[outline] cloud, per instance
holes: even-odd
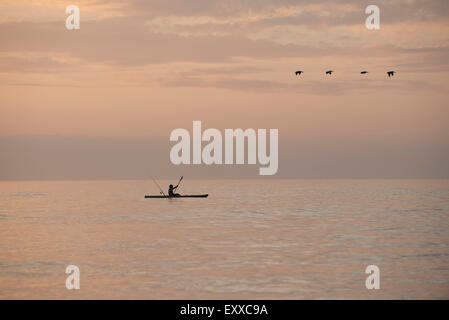
[[[324,29],[328,30],[340,26],[355,26],[364,27],[366,17],[365,8],[368,4],[357,1],[251,1],[247,2],[237,1],[230,1],[224,10],[220,8],[222,2],[217,3],[213,1],[208,6],[204,6],[203,10],[192,12],[188,10],[182,11],[183,6],[170,7],[171,11],[162,10],[158,15],[150,15],[146,23],[152,32],[187,36],[212,35],[225,35],[237,32],[249,35],[254,33],[258,34],[269,32],[273,29],[278,29],[280,35],[285,29],[303,27]],[[449,13],[447,1],[441,1],[431,0],[419,2],[398,0],[400,1],[381,1],[377,3],[381,9],[381,25],[398,24],[413,24],[427,22],[434,23],[438,21],[447,25],[447,17]]]
[[[285,18],[299,16],[312,18],[305,20],[313,23],[313,18],[326,17],[331,19],[336,18],[342,23],[346,23],[348,16],[359,11],[364,16],[364,9],[372,2],[356,0],[254,0],[250,1],[242,0],[230,0],[226,1],[216,0],[198,0],[194,1],[174,0],[169,1],[159,0],[136,0],[127,2],[127,9],[133,12],[147,12],[155,16],[210,16],[223,18],[250,15],[255,17],[278,18]],[[415,21],[443,19],[449,14],[449,6],[447,0],[422,0],[418,1],[402,0],[379,0],[375,2],[381,9],[386,22]]]
[[[446,93],[446,88],[423,81],[417,80],[402,80],[397,82],[375,79],[343,80],[333,79],[331,82],[319,80],[311,80],[286,77],[288,81],[282,81],[258,79],[245,79],[234,77],[225,76],[217,79],[213,78],[202,77],[198,74],[191,73],[190,75],[181,76],[177,78],[163,81],[161,85],[172,87],[209,87],[232,90],[251,91],[262,93],[282,92],[287,93],[299,93],[330,96],[354,93],[361,93],[373,91],[386,93],[389,92],[402,92],[406,93],[415,92],[419,90],[424,90],[442,93]]]
[[[6,73],[55,73],[73,71],[78,69],[80,67],[75,63],[71,63],[59,61],[52,57],[34,56],[10,56],[0,56],[0,68],[1,72]]]
[[[37,52],[64,53],[75,58],[95,63],[126,65],[140,65],[178,61],[209,62],[221,62],[243,57],[254,59],[276,59],[290,57],[329,56],[367,54],[371,56],[384,55],[401,52],[412,54],[413,47],[407,50],[392,45],[380,44],[370,48],[368,53],[365,46],[346,46],[342,43],[331,43],[316,42],[315,45],[285,44],[278,43],[269,39],[252,39],[240,34],[235,34],[223,36],[207,36],[187,37],[170,34],[156,34],[147,29],[144,21],[137,20],[130,18],[112,18],[99,21],[85,22],[80,30],[73,32],[66,30],[60,23],[33,23],[29,22],[0,24],[0,37],[2,41],[0,52]],[[416,48],[416,53],[432,53],[421,48]]]
[[[383,73],[385,68],[401,68],[400,72],[439,72],[449,69],[449,24],[438,19],[447,16],[447,2],[433,0],[421,1],[378,1],[382,11],[382,21],[387,22],[380,32],[373,33],[364,29],[364,4],[356,0],[328,1],[201,1],[132,1],[123,6],[120,12],[124,16],[81,21],[81,29],[73,32],[65,29],[63,22],[16,22],[0,23],[0,73],[72,73],[82,70],[97,72],[99,66],[120,72],[141,68],[128,76],[137,85],[147,82],[170,86],[198,86],[234,89],[292,91],[308,90],[319,93],[339,94],[358,88],[377,88],[363,83],[334,83],[331,88],[327,83],[311,82],[299,89],[283,77],[299,66],[306,68],[316,67],[318,61],[326,61],[340,71],[357,72],[359,68],[371,68]],[[159,73],[145,75],[148,66],[177,64],[192,63],[194,67],[177,70],[167,67],[171,74],[165,75],[162,67]],[[21,81],[1,81],[8,84],[34,84],[36,79],[25,79]],[[390,84],[385,89],[406,90]],[[97,1],[97,8],[105,7],[107,2]],[[75,75],[72,82],[59,85],[78,85]],[[414,82],[403,81],[404,85],[417,86]],[[210,64],[227,64],[221,67],[211,67]],[[55,85],[60,79],[45,82]],[[398,23],[388,27],[388,21]],[[428,83],[427,88],[433,90],[434,86]],[[118,8],[113,1],[110,8]],[[91,10],[96,6],[86,4]],[[423,87],[426,80],[420,80]]]
[[[64,53],[89,62],[125,65],[139,65],[177,61],[213,62],[226,61],[239,57],[248,57],[258,59],[272,59],[282,57],[307,56],[316,55],[323,50],[319,48],[303,47],[296,45],[281,45],[268,40],[253,40],[240,35],[234,35],[218,37],[208,36],[190,38],[173,35],[154,34],[146,29],[141,21],[125,18],[116,18],[93,22],[87,22],[76,32],[67,31],[64,27],[56,23],[10,23],[0,24],[0,37],[2,41],[0,52],[15,52],[19,51],[32,52],[49,52]]]

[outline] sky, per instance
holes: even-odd
[[[183,175],[193,178],[241,177],[263,179],[258,174],[259,165],[223,166],[176,166],[170,163],[170,132],[178,127],[192,131],[192,120],[201,120],[204,128],[275,128],[279,130],[279,169],[276,178],[449,178],[449,2],[445,0],[305,0],[301,1],[281,0],[216,0],[46,1],[1,0],[0,5],[0,180],[109,179],[144,179],[151,175],[166,179]],[[380,7],[380,30],[368,30],[365,25],[365,7],[373,3]],[[80,30],[67,30],[65,7],[73,4],[80,6]],[[388,70],[398,71],[392,79],[385,74]],[[330,69],[336,71],[331,77],[323,73]],[[295,76],[296,69],[305,71],[300,77]],[[370,71],[364,76],[359,75],[362,70]]]

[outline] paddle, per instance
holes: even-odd
[[[179,192],[179,186],[182,180],[183,180],[183,176],[182,175],[177,185],[177,188]]]

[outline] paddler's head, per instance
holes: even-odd
[[[173,185],[171,184],[170,183],[169,188],[173,188]]]

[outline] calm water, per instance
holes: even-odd
[[[211,193],[209,199],[143,199],[144,194],[159,193],[151,181],[74,181],[52,182],[0,182],[0,298],[63,298],[214,299],[218,298],[253,299],[352,298],[449,298],[449,180],[220,180],[194,181],[184,180],[181,193]],[[76,264],[81,270],[81,289],[68,291],[65,287],[65,267],[70,264]],[[381,273],[381,290],[365,289],[365,267],[371,264],[379,266]],[[160,185],[168,185],[169,181],[160,181]]]

